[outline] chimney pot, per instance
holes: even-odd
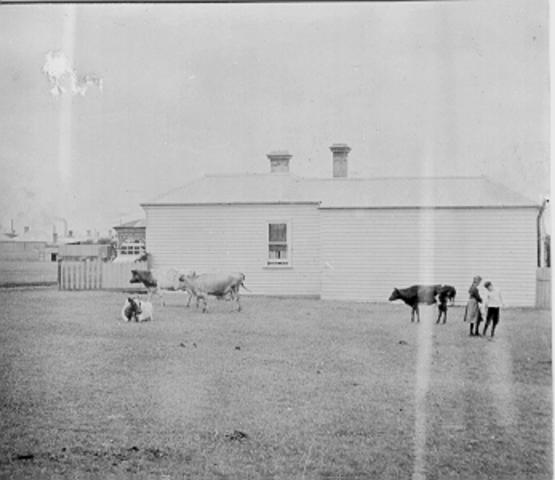
[[[332,152],[333,156],[333,178],[343,178],[348,176],[348,155],[351,149],[347,144],[342,144],[336,143],[329,147]]]
[[[293,156],[286,151],[274,151],[266,155],[270,161],[271,171],[272,173],[289,172],[289,162],[292,157]]]

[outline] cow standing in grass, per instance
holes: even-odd
[[[246,289],[244,283],[246,276],[242,273],[214,274],[205,274],[197,275],[194,271],[190,274],[179,277],[180,282],[197,300],[197,305],[199,300],[203,302],[203,313],[207,312],[207,296],[211,295],[221,299],[229,297],[237,302],[237,311],[241,311],[240,296],[239,289],[242,287]]]
[[[442,285],[434,285],[428,286],[418,285],[414,285],[410,287],[402,289],[395,288],[389,298],[389,301],[401,300],[411,307],[411,322],[415,322],[415,315],[416,313],[417,322],[420,322],[419,308],[419,304],[431,305],[436,303],[436,296]]]
[[[142,283],[148,291],[148,300],[151,300],[152,296],[155,295],[159,296],[161,306],[165,305],[165,300],[163,294],[164,291],[187,291],[189,295],[187,306],[189,306],[192,297],[192,293],[180,279],[185,274],[174,268],[162,270],[131,270],[131,276],[130,283]]]

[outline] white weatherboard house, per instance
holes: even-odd
[[[246,283],[253,293],[271,295],[309,295],[329,299],[386,302],[394,286],[400,288],[419,283],[439,283],[454,285],[458,292],[457,303],[465,303],[472,277],[478,274],[502,289],[506,305],[533,306],[535,301],[536,249],[536,221],[539,205],[484,177],[402,178],[347,178],[349,146],[336,144],[329,148],[333,151],[333,178],[302,178],[289,173],[290,155],[286,152],[269,153],[271,169],[269,174],[209,175],[142,205],[146,213],[146,240],[153,268],[174,267],[188,271],[207,272],[242,271],[246,276]]]

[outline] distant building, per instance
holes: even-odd
[[[23,261],[47,261],[96,259],[106,260],[113,256],[113,246],[99,243],[90,230],[84,235],[75,235],[72,230],[66,230],[65,236],[59,236],[54,228],[51,234],[41,230],[32,230],[29,226],[25,226],[23,232],[20,236],[13,230],[2,236],[6,238],[0,238],[0,260]]]
[[[394,287],[405,287],[418,283],[441,283],[454,285],[458,292],[457,300],[465,303],[469,286],[475,274],[491,280],[502,289],[508,305],[533,306],[535,301],[536,265],[536,221],[539,205],[501,185],[484,177],[449,177],[433,178],[397,177],[360,179],[348,177],[348,145],[338,144],[331,146],[333,178],[301,178],[288,172],[291,156],[286,152],[269,153],[270,174],[209,175],[142,205],[146,213],[146,240],[153,268],[173,267],[200,272],[241,271],[246,274],[247,284],[254,293],[272,295],[312,295],[327,299],[385,302]]]
[[[115,262],[127,262],[134,261],[142,257],[146,252],[146,224],[145,219],[138,219],[113,227],[116,233],[116,254],[117,254]]]
[[[11,261],[50,261],[52,253],[55,253],[56,249],[51,243],[49,234],[42,231],[33,231],[26,225],[22,234],[20,235],[15,234],[12,226],[12,231],[2,235],[0,239],[0,260]]]
[[[108,244],[90,243],[84,243],[77,242],[73,243],[66,243],[58,246],[58,259],[62,260],[71,261],[94,260],[99,260],[108,261],[112,256],[112,246]]]

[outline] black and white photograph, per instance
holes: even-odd
[[[0,3],[0,442],[0,479],[297,480],[523,480],[553,479],[553,400],[551,296],[551,135],[550,6],[548,0],[299,2],[41,2],[11,0]]]

